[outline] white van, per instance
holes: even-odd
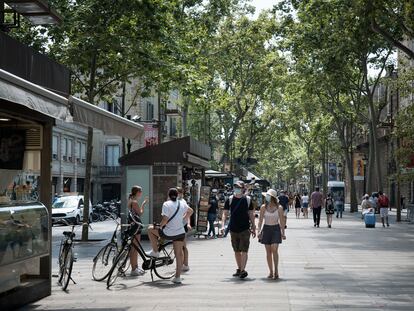
[[[80,224],[81,221],[83,221],[83,213],[84,199],[83,195],[64,195],[59,197],[53,202],[52,207],[52,224],[59,223],[63,223],[63,219],[68,222],[74,224]],[[92,211],[92,206],[90,201],[89,206],[89,219],[91,219]]]

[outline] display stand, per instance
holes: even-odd
[[[200,190],[200,201],[198,205],[197,215],[199,216],[197,218],[196,233],[193,235],[199,238],[201,236],[207,237],[206,230],[207,232],[208,215],[209,205],[210,187],[208,186],[202,186]]]

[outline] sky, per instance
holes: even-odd
[[[275,0],[251,0],[251,4],[256,7],[256,14],[260,13],[261,10],[266,9],[271,9],[275,3],[276,4],[279,1]]]

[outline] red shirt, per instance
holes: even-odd
[[[322,207],[323,205],[323,196],[321,192],[317,191],[316,191],[311,194],[311,205],[313,208]]]

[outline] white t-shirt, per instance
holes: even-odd
[[[174,202],[170,200],[165,202],[164,202],[161,215],[169,218],[169,219],[173,216],[177,209],[178,202],[180,202],[180,207],[177,213],[172,220],[168,222],[163,230],[164,234],[168,236],[175,236],[186,233],[183,226],[183,218],[188,209],[188,205],[178,200]]]
[[[309,198],[306,194],[306,196],[302,196],[302,202],[305,203],[309,203]]]
[[[187,200],[180,198],[182,199],[178,199],[180,200],[180,205],[184,205],[183,206],[185,205],[187,209],[187,211],[189,207],[186,201]],[[187,225],[187,218],[183,218],[183,226]]]

